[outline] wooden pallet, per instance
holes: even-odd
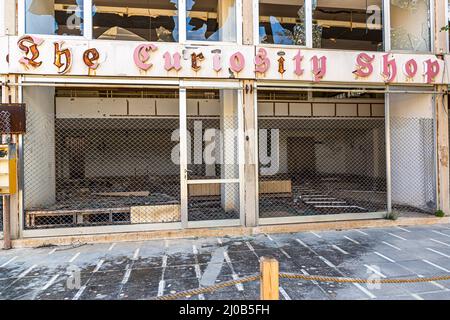
[[[26,214],[26,220],[27,226],[32,228],[37,227],[54,227],[60,225],[56,223],[54,224],[36,224],[37,218],[44,218],[51,219],[57,217],[72,217],[72,223],[69,225],[80,225],[84,224],[86,220],[91,221],[90,216],[94,215],[105,214],[109,214],[109,222],[113,223],[113,213],[129,213],[131,208],[107,208],[105,209],[96,209],[74,210],[63,210],[41,211],[28,211]],[[94,224],[90,221],[89,224]],[[86,218],[89,216],[87,220]]]
[[[292,180],[274,180],[272,181],[259,181],[259,191],[260,195],[268,195],[276,197],[292,197]],[[188,189],[189,197],[212,197],[221,195],[221,184],[196,184],[194,185],[189,185]]]

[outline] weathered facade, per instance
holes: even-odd
[[[349,0],[216,0],[105,1],[99,0],[3,0],[0,9],[0,67],[3,103],[25,103],[27,107],[27,133],[11,137],[18,147],[18,193],[10,197],[12,237],[18,238],[194,228],[271,225],[308,222],[382,218],[392,211],[432,214],[439,210],[449,213],[448,124],[449,43],[447,30],[440,30],[448,24],[447,1]]]

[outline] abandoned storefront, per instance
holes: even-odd
[[[24,193],[25,225],[29,229],[110,225],[146,225],[152,228],[171,228],[213,226],[236,226],[245,224],[243,176],[243,133],[242,89],[119,88],[104,89],[92,86],[67,88],[24,87],[24,102],[33,106],[28,115],[28,131],[24,139]],[[433,95],[417,88],[385,94],[384,89],[338,88],[318,88],[312,89],[262,86],[257,91],[259,180],[258,189],[259,224],[266,224],[384,217],[390,204],[395,211],[431,213],[436,209],[436,186],[434,134]],[[391,147],[387,153],[386,133],[388,133]],[[388,191],[387,175],[388,171],[392,182]]]

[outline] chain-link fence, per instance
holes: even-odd
[[[43,108],[35,103],[29,108],[27,118],[28,129],[24,143],[24,194],[26,215],[24,221],[26,228],[49,228],[181,222],[180,137],[180,124],[178,91],[160,92],[156,90],[139,93],[140,99],[118,90],[101,97],[92,97],[92,91],[76,91],[81,97],[71,98],[57,90],[56,108]],[[239,161],[237,95],[236,90],[188,90],[187,105],[187,155],[188,161],[186,174],[188,198],[188,221],[203,221],[239,219],[240,205]]]
[[[24,175],[25,228],[45,228],[135,224],[155,224],[177,222],[181,220],[180,195],[180,165],[172,161],[174,151],[179,143],[179,116],[155,116],[155,99],[103,99],[72,99],[58,96],[53,114],[36,103],[30,106],[27,117],[28,130],[24,142]],[[179,104],[177,91],[166,93],[153,91],[153,94],[165,95],[165,102],[177,111]],[[125,114],[119,114],[123,107]],[[37,92],[29,92],[30,97]]]
[[[239,125],[237,91],[233,90],[218,90],[210,92],[209,100],[190,100],[189,105],[190,113],[196,112],[203,116],[197,117],[188,117],[187,125],[189,133],[188,140],[188,158],[187,173],[188,181],[197,182],[188,184],[188,221],[236,220],[240,218],[240,207],[239,158],[240,154],[238,141]],[[188,94],[195,95],[196,90],[189,90]]]
[[[4,237],[3,236],[3,201],[0,201],[0,238]]]
[[[432,94],[417,93],[413,94],[402,94],[394,93],[389,95],[391,148],[392,207],[394,211],[405,213],[434,213],[437,207],[436,176],[436,156],[435,143],[434,102]]]
[[[11,130],[11,116],[9,112],[5,111],[1,111],[0,114],[0,128],[2,133],[9,133]],[[3,238],[3,197],[0,197],[0,238]],[[2,135],[1,137],[1,141],[3,144],[7,140],[6,137]]]
[[[304,119],[298,118],[268,119],[261,116],[259,120],[260,138],[260,172],[259,191],[260,195],[259,208],[261,218],[292,217],[354,213],[381,212],[386,211],[386,174],[384,132],[384,119]]]

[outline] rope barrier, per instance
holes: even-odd
[[[156,297],[155,300],[173,300],[179,298],[183,298],[189,296],[198,295],[215,291],[221,289],[239,284],[260,280],[260,274],[255,275],[246,277],[239,279],[229,281],[218,284],[211,286],[202,288],[198,288],[180,292],[172,294]]]
[[[299,274],[279,273],[280,278],[289,279],[295,279],[309,281],[325,282],[346,283],[372,284],[378,283],[381,284],[421,283],[428,282],[441,281],[445,281],[450,280],[450,275],[444,276],[439,276],[418,278],[414,278],[382,279],[369,279],[355,278],[335,277],[331,277],[308,275]]]
[[[308,281],[326,282],[345,283],[372,284],[398,284],[419,283],[441,281],[446,281],[450,280],[450,275],[416,278],[379,279],[369,279],[355,278],[335,277],[321,276],[298,274],[284,273],[280,273],[278,277],[285,279],[294,279]],[[181,298],[213,292],[221,289],[239,284],[260,280],[260,274],[250,276],[225,282],[211,286],[202,288],[198,288],[167,295],[156,297],[155,300],[173,300]]]

